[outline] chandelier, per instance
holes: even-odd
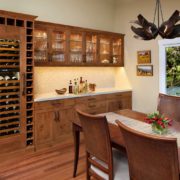
[[[173,14],[171,16],[167,21],[164,21],[160,0],[156,0],[156,4],[154,13],[154,17],[153,22],[150,22],[140,14],[137,16],[138,20],[132,21],[130,22],[140,26],[138,27],[131,26],[131,30],[135,33],[134,37],[137,39],[146,40],[150,40],[155,39],[158,35],[159,34],[162,38],[171,39],[178,37],[180,37],[180,24],[176,24],[180,21],[180,12],[177,10],[175,10]],[[155,23],[156,17],[157,19],[157,26]],[[161,21],[161,26],[160,23],[160,19]]]

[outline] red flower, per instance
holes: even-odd
[[[167,126],[171,126],[172,124],[172,120],[166,117],[163,117],[165,116],[158,113],[160,112],[157,112],[150,114],[145,118],[145,122],[149,123],[150,124],[158,125],[162,128],[165,128]]]

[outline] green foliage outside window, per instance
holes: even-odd
[[[170,47],[166,48],[166,57],[167,61],[166,66],[166,77],[167,93],[171,95],[176,95],[180,96],[180,46],[178,47]]]

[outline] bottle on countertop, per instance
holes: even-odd
[[[70,79],[69,88],[69,94],[72,94],[73,92],[73,88],[72,81]]]
[[[72,93],[77,94],[78,94],[79,90],[77,82],[78,82],[78,78],[77,81],[75,78],[74,81],[74,92]]]
[[[88,83],[86,79],[84,86],[84,92],[87,93],[88,93]]]
[[[84,81],[83,83],[82,77],[80,77],[79,88],[79,93],[83,93],[84,91]]]

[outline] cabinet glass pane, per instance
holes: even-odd
[[[20,133],[20,78],[19,74],[20,68],[20,41],[14,40],[0,39],[0,138]]]
[[[48,55],[47,46],[48,43],[47,38],[47,32],[45,31],[39,30],[35,30],[34,33],[34,57],[35,61],[47,61],[48,59],[47,60]]]
[[[102,63],[107,64],[111,62],[111,56],[110,52],[111,54],[110,49],[111,45],[110,40],[111,39],[105,38],[100,38],[100,63]]]
[[[113,44],[112,42],[113,50],[112,48],[113,54],[112,52],[113,56],[113,62],[114,64],[118,63],[121,59],[121,48],[122,44],[121,39],[113,39]]]
[[[66,48],[66,37],[64,32],[53,32],[52,35],[52,61],[56,61],[63,62],[65,61],[65,56],[64,56]]]
[[[89,63],[95,62],[96,58],[97,50],[97,36],[95,35],[86,35],[86,62]]]
[[[70,61],[74,63],[81,63],[82,61],[82,34],[78,33],[72,33],[70,36]]]

